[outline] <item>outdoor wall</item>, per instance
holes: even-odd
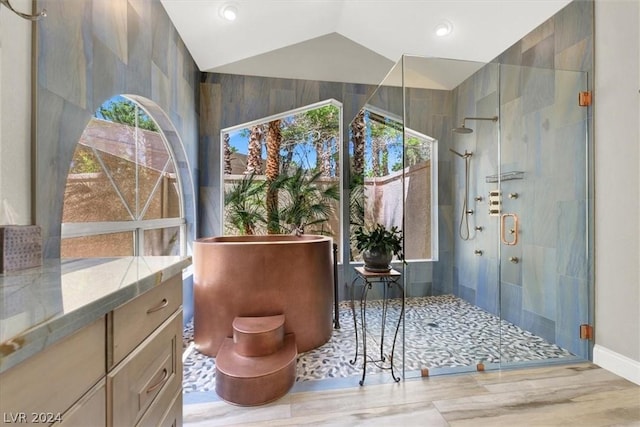
[[[131,95],[146,108],[164,132],[176,156],[184,193],[189,238],[195,237],[195,187],[197,156],[198,133],[197,90],[200,73],[168,17],[160,2],[149,0],[103,0],[72,1],[40,0],[37,7],[47,9],[47,17],[38,23],[39,54],[37,60],[38,74],[37,97],[37,195],[36,217],[43,230],[45,258],[59,257],[62,206],[65,183],[72,155],[82,132],[97,108],[114,95],[123,94]]]
[[[365,207],[365,222],[370,223],[382,223],[388,227],[397,226],[399,230],[403,228],[403,206],[408,214],[404,218],[404,251],[406,259],[428,259],[432,258],[431,249],[431,183],[431,167],[430,162],[422,162],[415,165],[379,178],[373,177],[364,180],[366,202]],[[403,191],[402,177],[404,172],[405,178],[405,190]],[[426,289],[424,295],[429,294]]]

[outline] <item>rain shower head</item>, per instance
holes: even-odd
[[[498,119],[497,115],[492,117],[466,117],[464,118],[461,126],[456,128],[452,128],[452,132],[457,133],[464,134],[468,134],[473,132],[473,129],[465,127],[465,122],[468,120],[480,120],[491,121],[496,122]]]
[[[457,128],[453,128],[452,131],[455,133],[466,134],[471,133],[474,131],[470,128],[468,128],[463,124],[462,126]]]

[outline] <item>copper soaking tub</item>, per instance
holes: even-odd
[[[237,316],[264,316],[285,314],[285,333],[294,332],[298,351],[303,352],[317,347],[328,341],[332,331],[333,285],[332,243],[331,238],[315,235],[258,235],[253,236],[228,236],[203,238],[195,240],[193,250],[194,280],[194,341],[198,351],[211,356],[215,356],[224,338],[232,336],[232,321]]]

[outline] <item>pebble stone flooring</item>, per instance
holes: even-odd
[[[521,362],[572,357],[571,353],[485,311],[454,296],[444,296],[407,298],[405,308],[405,368],[407,372],[420,370],[424,368],[449,368],[473,366],[481,362],[485,364],[498,363],[502,352],[502,361]],[[296,382],[356,376],[362,375],[362,355],[352,365],[356,347],[354,323],[350,302],[340,302],[340,329],[334,329],[331,339],[319,348],[298,355]],[[215,387],[215,359],[204,355],[191,347],[183,365],[183,393],[212,391]],[[380,345],[382,309],[381,300],[367,302],[366,318],[368,355],[380,359]],[[390,300],[385,328],[383,354],[388,362],[392,347],[392,339],[401,309],[401,300]],[[396,377],[401,374],[403,329],[401,324],[394,352]],[[185,350],[193,343],[193,325],[191,321],[185,328],[182,345]],[[367,363],[367,375],[382,372],[380,367],[373,363]],[[358,340],[362,340],[359,303],[355,302],[358,321]],[[362,344],[358,353],[362,354]]]

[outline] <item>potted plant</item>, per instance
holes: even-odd
[[[396,225],[388,229],[384,225],[377,223],[373,228],[369,229],[362,227],[358,227],[355,232],[356,247],[363,254],[364,266],[365,270],[375,272],[386,272],[391,269],[390,264],[394,254],[400,260],[404,260],[402,249],[402,243],[403,239],[402,232]]]

